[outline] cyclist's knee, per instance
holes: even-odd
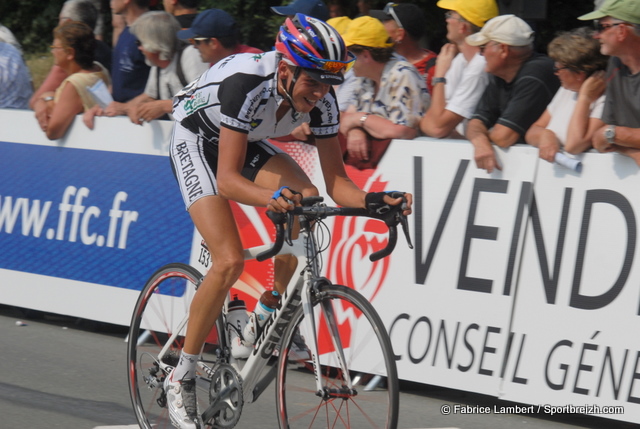
[[[319,194],[318,188],[311,184],[310,184],[299,191],[302,195],[303,197],[318,196]]]
[[[242,273],[244,269],[244,258],[241,256],[228,255],[223,258],[218,258],[220,259],[214,261],[214,266],[217,274],[222,276],[226,281],[224,282],[232,285],[239,278]]]

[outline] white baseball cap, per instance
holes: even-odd
[[[489,20],[480,31],[474,34],[467,36],[465,40],[469,45],[476,46],[486,45],[490,40],[512,46],[526,46],[532,43],[534,39],[534,32],[528,24],[520,18],[512,14],[498,16]]]

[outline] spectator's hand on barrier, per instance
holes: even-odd
[[[597,71],[587,78],[580,88],[579,93],[579,98],[585,98],[590,103],[595,102],[604,92],[606,88],[605,73],[604,71]]]
[[[162,116],[167,113],[165,109],[165,100],[155,100],[138,103],[129,110],[128,116],[134,124],[140,125],[144,122],[149,122]]]
[[[554,163],[556,153],[560,151],[560,145],[556,135],[553,131],[546,129],[540,134],[539,151],[539,157],[547,162]]]
[[[301,141],[311,143],[315,143],[315,137],[312,132],[310,128],[309,123],[305,122],[299,126],[294,129],[291,134],[297,141]]]
[[[48,123],[51,113],[53,101],[44,101],[44,94],[34,105],[35,116],[42,131],[45,132],[47,131]]]
[[[347,136],[347,142],[346,147],[348,155],[358,160],[363,160],[367,161],[369,158],[369,150],[370,142],[367,134],[363,131],[359,129],[352,129]]]
[[[592,140],[593,147],[597,150],[602,153],[606,153],[611,152],[618,150],[617,145],[611,145],[608,141],[604,135],[604,132],[607,126],[606,124],[605,126],[594,132]]]
[[[490,143],[489,145],[475,146],[475,152],[474,157],[476,164],[477,168],[486,170],[488,173],[492,173],[494,169],[502,170],[501,166],[498,164],[494,149]]]
[[[123,103],[112,101],[104,110],[104,115],[110,117],[125,115],[127,114],[127,110],[128,110],[125,103]]]
[[[83,122],[89,129],[94,130],[94,120],[95,116],[104,116],[104,110],[98,105],[96,105],[91,108],[85,111],[83,115]]]
[[[443,77],[449,69],[453,60],[458,53],[458,48],[456,44],[450,43],[446,43],[442,48],[436,59],[436,63],[435,76]]]

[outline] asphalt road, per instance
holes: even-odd
[[[21,309],[0,305],[0,355],[4,364],[0,378],[0,429],[44,428],[89,429],[131,429],[137,426],[127,390],[125,328],[54,315],[37,313],[26,314]],[[492,406],[498,403],[494,398],[414,383],[402,383],[400,429],[426,428],[491,429],[525,428],[530,429],[615,428],[625,429],[638,426],[582,416],[562,416],[552,420],[530,415],[492,414],[469,414],[443,415],[439,410],[446,405]],[[265,394],[257,402],[246,407],[237,429],[277,428],[274,395]]]

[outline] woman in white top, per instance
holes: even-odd
[[[526,142],[539,148],[539,157],[553,163],[556,154],[563,149],[570,154],[578,154],[591,148],[593,132],[604,125],[601,118],[604,101],[604,92],[606,85],[603,74],[607,64],[607,57],[601,54],[599,42],[593,38],[593,30],[583,27],[559,34],[548,46],[548,54],[555,62],[555,71],[561,82],[561,87],[543,114],[530,128],[525,136]]]
[[[92,108],[96,103],[88,89],[100,80],[104,81],[107,86],[111,85],[109,73],[100,63],[94,62],[95,40],[93,30],[86,24],[74,21],[67,21],[53,30],[54,40],[51,49],[54,59],[54,63],[63,69],[68,75],[55,92],[50,91],[43,93],[33,106],[41,128],[51,140],[62,138],[77,115]]]

